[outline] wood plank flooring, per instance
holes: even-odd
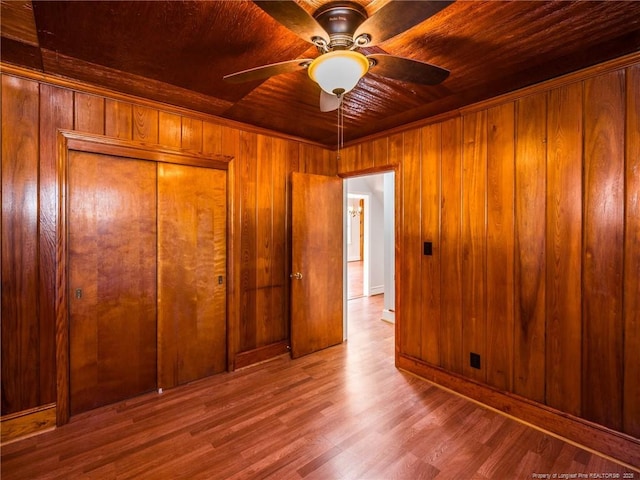
[[[363,261],[353,261],[347,263],[348,297],[349,300],[363,296]]]
[[[526,426],[397,370],[394,366],[394,326],[379,320],[383,296],[361,298],[349,302],[349,340],[344,344],[295,360],[284,357],[236,372],[222,374],[158,394],[148,394],[73,417],[70,424],[44,434],[3,446],[1,454],[1,479],[263,479],[529,479],[536,474],[619,474],[619,478],[640,478],[636,472]]]

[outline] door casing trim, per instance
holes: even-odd
[[[150,161],[217,169],[227,171],[227,199],[228,211],[233,211],[233,157],[225,155],[206,155],[184,150],[164,147],[99,135],[88,134],[65,130],[58,130],[57,178],[58,222],[56,230],[55,301],[55,344],[56,366],[56,426],[67,424],[70,417],[70,368],[69,345],[69,312],[68,261],[67,238],[68,227],[67,220],[69,151],[74,151],[99,154]],[[227,265],[228,285],[233,285],[234,273],[233,262],[229,261],[229,246],[234,245],[232,222],[228,212],[227,217]],[[235,314],[233,288],[227,289],[227,355],[231,354],[229,350],[229,325],[235,323],[229,318]]]

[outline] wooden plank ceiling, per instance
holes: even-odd
[[[269,63],[318,56],[316,49],[270,17],[250,1],[112,1],[2,1],[2,61],[49,73],[89,82],[115,90],[193,109],[333,146],[337,138],[337,112],[320,113],[318,103],[319,87],[308,78],[306,71],[284,74],[262,81],[234,85],[222,80],[223,75]],[[344,138],[348,141],[451,110],[613,58],[640,50],[640,1],[457,1],[431,18],[377,46],[369,48],[366,52],[380,51],[424,61],[448,69],[452,74],[439,86],[422,86],[381,77],[371,70],[344,100]],[[389,0],[358,0],[371,15]],[[318,0],[299,1],[310,14],[325,2]]]

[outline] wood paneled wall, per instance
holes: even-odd
[[[343,175],[372,169],[377,146],[400,142],[394,151],[401,164],[400,178],[398,285],[400,312],[398,344],[399,353],[463,377],[640,438],[640,100],[640,64],[596,73],[552,87],[539,86],[507,99],[473,107],[441,121],[349,147],[338,168]],[[433,256],[422,255],[424,241],[433,242]],[[470,353],[480,354],[480,369],[470,366]]]
[[[236,244],[228,246],[234,302],[230,309],[229,366],[233,369],[241,355],[262,350],[273,356],[288,339],[288,288],[290,229],[288,174],[295,171],[331,175],[373,172],[394,167],[397,173],[398,353],[447,372],[640,438],[640,64],[618,69],[597,68],[580,80],[533,88],[525,93],[471,108],[430,124],[380,136],[343,149],[339,164],[330,150],[144,101],[54,85],[10,74],[2,76],[2,411],[3,415],[55,401],[54,274],[58,202],[56,132],[59,127],[232,157],[229,213]],[[481,355],[480,369],[470,367],[470,352]],[[433,255],[423,256],[424,241],[433,241]]]
[[[217,119],[97,90],[59,86],[20,75],[2,73],[2,326],[2,416],[56,401],[55,348],[55,250],[58,219],[57,130],[63,129],[109,136],[207,154],[232,156],[234,185],[230,185],[230,227],[235,230],[236,245],[229,245],[230,271],[234,273],[229,290],[236,300],[229,313],[229,367],[234,368],[237,355],[279,343],[285,346],[288,340],[288,251],[290,228],[287,194],[289,172],[296,171],[332,175],[337,173],[335,154],[323,148],[293,140],[253,132]]]

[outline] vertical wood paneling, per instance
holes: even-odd
[[[257,135],[256,177],[256,225],[255,254],[256,262],[255,277],[256,289],[255,293],[256,311],[256,342],[256,346],[263,346],[271,343],[270,327],[278,320],[274,317],[272,287],[272,274],[274,266],[273,237],[273,164],[274,160],[273,149],[273,138],[261,135]]]
[[[384,138],[377,139],[371,142],[372,146],[373,162],[373,167],[381,167],[389,165],[390,161],[388,153],[388,137],[382,137]]]
[[[203,122],[202,129],[202,152],[205,154],[223,154],[223,145],[222,132],[223,130],[221,125],[208,122]]]
[[[466,162],[468,146],[455,132],[460,119],[442,122],[442,157],[440,267],[440,364],[447,370],[460,373],[468,361],[468,351],[462,355],[462,344],[470,326],[466,325],[464,334],[457,321],[469,306],[468,288],[474,283],[466,279],[462,289],[459,264],[465,265],[465,276],[472,257],[460,247],[460,227],[467,228],[466,239],[471,237],[468,219],[478,224],[486,214],[486,266],[477,269],[486,275],[486,352],[484,357],[488,383],[574,415],[582,416],[638,436],[640,403],[640,330],[638,312],[640,273],[638,171],[640,66],[627,69],[628,77],[621,71],[587,81],[592,90],[585,93],[581,82],[525,97],[472,115],[487,114],[487,184],[485,212],[479,206],[472,216],[466,209],[475,180],[459,170],[459,151],[464,148]],[[416,296],[412,294],[411,273],[403,263],[397,271],[401,293],[398,303],[402,325],[399,331],[399,348],[404,354],[408,336],[421,337],[421,358],[425,358],[431,336],[424,334],[430,309],[426,287],[422,294],[419,326],[412,325],[413,312],[407,319],[406,311],[417,306]],[[403,158],[401,171],[407,169],[403,148],[411,148],[410,142],[398,146],[399,133],[382,139],[387,141],[389,158]],[[421,184],[422,221],[427,223],[425,205],[429,204],[429,181],[425,172]],[[411,237],[404,223],[397,243],[401,252],[406,252]],[[422,137],[422,172],[428,168],[428,134]],[[606,411],[615,413],[617,408],[622,424],[603,419]],[[367,142],[361,144],[361,152],[376,150]],[[400,189],[406,198],[410,183]],[[586,413],[585,403],[598,412]],[[467,202],[464,209],[460,207],[460,196]],[[472,335],[475,341],[482,338],[482,333]],[[583,94],[587,99],[587,108],[583,110]],[[400,178],[413,176],[409,169]],[[584,270],[591,267],[591,277]]]
[[[337,176],[337,158],[336,153],[337,152],[322,148],[318,148],[319,155],[322,157],[321,168],[316,169],[313,173],[322,175],[327,176]]]
[[[242,314],[241,272],[242,258],[242,240],[240,236],[242,222],[240,205],[242,186],[239,170],[240,131],[227,126],[221,126],[221,154],[233,156],[234,160],[230,162],[228,172],[228,193],[229,197],[228,210],[228,224],[229,232],[232,242],[227,246],[228,263],[228,280],[227,284],[228,304],[227,320],[228,324],[227,333],[227,369],[232,371],[235,367],[236,354],[240,351],[240,318]]]
[[[44,84],[40,84],[40,128],[39,213],[39,303],[40,329],[39,335],[40,355],[40,404],[54,403],[56,399],[55,309],[56,279],[55,275],[59,193],[57,129],[73,129],[73,91]]]
[[[374,146],[372,141],[368,141],[363,143],[359,145],[360,149],[361,167],[364,169],[370,169],[374,167],[375,163],[375,157]]]
[[[545,394],[545,225],[546,151],[546,93],[526,97],[517,102],[516,134],[515,201],[516,210],[515,221],[515,270],[516,294],[515,299],[514,392],[539,402],[544,402]]]
[[[376,153],[373,141],[368,141],[356,146],[359,148],[359,157],[358,170],[371,170],[375,165]]]
[[[203,121],[189,117],[182,117],[181,146],[182,149],[198,152],[202,152],[203,125]]]
[[[368,171],[375,168],[384,167],[389,165],[389,155],[388,136],[374,140],[366,141],[340,150],[340,159],[338,163],[338,173],[352,173],[364,171]]]
[[[304,173],[332,176],[337,175],[338,169],[337,152],[311,145],[300,143],[299,166],[299,172]]]
[[[221,136],[222,154],[231,156],[235,159],[238,159],[240,156],[241,147],[240,136],[240,130],[239,130],[225,126],[223,126],[221,130]]]
[[[1,224],[2,260],[1,325],[2,347],[2,415],[37,406],[40,388],[40,368],[38,299],[38,236],[39,86],[36,82],[3,75],[2,80],[2,213]]]
[[[421,129],[422,155],[421,186],[422,190],[422,242],[432,242],[432,256],[421,255],[421,287],[422,307],[421,358],[435,365],[440,365],[440,314],[441,310],[440,259],[440,210],[441,124],[434,124]]]
[[[639,353],[640,349],[638,230],[638,102],[639,66],[628,69],[627,79],[620,72],[587,82],[585,111],[580,100],[581,83],[549,91],[549,109],[544,104],[544,94],[520,99],[517,106],[514,266],[516,283],[513,375],[514,391],[534,400],[544,401],[555,408],[609,424],[636,436],[640,435]],[[14,386],[37,382],[41,404],[52,384],[46,378],[47,339],[38,336],[40,378],[29,380],[34,371],[20,371],[16,359],[7,364],[5,358],[21,344],[18,331],[9,338],[5,334],[12,325],[4,309],[8,290],[6,254],[15,262],[24,260],[39,237],[39,286],[27,304],[32,308],[39,303],[39,330],[47,330],[46,311],[54,293],[43,292],[54,266],[48,242],[55,231],[55,188],[50,175],[55,163],[56,128],[119,135],[120,102],[42,84],[40,107],[40,151],[39,234],[28,218],[16,220],[20,213],[7,206],[9,196],[35,188],[28,178],[20,180],[14,175],[28,170],[23,162],[7,171],[8,158],[5,148],[15,149],[29,138],[12,134],[30,110],[15,106],[24,100],[6,85],[35,82],[3,78],[2,122],[3,134],[3,196],[2,241],[24,234],[24,247],[14,253],[3,244],[2,393],[11,397]],[[468,278],[462,289],[462,264],[467,274],[469,258],[460,238],[468,216],[469,178],[462,173],[462,120],[457,118],[441,123],[441,166],[440,315],[439,354],[441,367],[460,374],[468,363],[468,351],[463,351],[462,314],[468,306]],[[200,134],[186,139],[184,145],[199,145],[204,153],[221,153],[234,156],[231,191],[235,198],[229,205],[230,226],[236,233],[229,264],[236,274],[229,286],[232,297],[230,324],[236,307],[244,325],[228,331],[231,362],[241,343],[248,349],[257,347],[255,301],[247,304],[244,285],[262,261],[256,257],[257,228],[257,135],[203,121]],[[487,111],[487,193],[486,214],[487,346],[482,366],[487,368],[487,382],[499,386],[503,380],[497,344],[509,337],[509,326],[499,332],[499,322],[493,314],[509,310],[507,304],[498,305],[498,285],[491,280],[508,262],[509,247],[499,252],[493,247],[498,238],[508,239],[506,218],[508,184],[498,180],[507,166],[493,162],[510,147],[502,128],[492,131],[492,125],[505,126],[501,107]],[[285,203],[286,226],[279,225],[282,181],[291,170],[332,175],[337,172],[336,152],[308,144],[271,139],[272,191],[271,290],[276,292],[280,270],[288,274],[288,252],[281,261],[278,235],[286,235],[285,250],[290,243],[290,211]],[[132,139],[178,148],[191,133],[183,131],[182,116],[133,104],[131,122]],[[405,145],[410,152],[417,147],[404,143],[402,133],[358,144],[358,162],[372,158],[373,166],[401,164]],[[402,323],[399,335],[421,337],[426,306],[417,308],[418,331],[405,331],[405,304],[413,308],[407,291],[414,287],[424,295],[423,284],[408,288],[403,262],[397,269],[400,294],[397,305]],[[396,239],[401,253],[407,251],[406,231]],[[432,349],[422,347],[431,336],[415,345],[419,357]],[[280,143],[286,144],[286,164],[280,164]],[[626,164],[620,164],[623,139],[626,135]],[[282,324],[272,322],[270,334],[275,339]],[[20,267],[20,283],[34,272]],[[26,192],[25,209],[33,204],[33,196]],[[417,203],[428,203],[428,196],[418,195]],[[400,165],[398,180],[408,178]],[[248,200],[253,206],[253,212],[244,211]],[[427,194],[428,180],[420,187]],[[7,226],[9,216],[18,223]],[[463,219],[461,199],[466,201]],[[474,216],[475,228],[482,216]],[[586,132],[583,146],[581,128]],[[270,305],[279,303],[274,295]]]
[[[460,117],[442,123],[442,159],[441,228],[440,249],[441,271],[441,334],[440,348],[441,354],[441,367],[457,373],[462,373],[462,317],[461,313],[462,301],[461,229],[462,225],[461,217],[462,209],[462,166],[461,147],[462,143],[461,122]]]
[[[74,129],[81,132],[103,135],[105,132],[105,99],[99,96],[77,92],[75,92],[74,125]]]
[[[581,82],[550,91],[548,108],[547,161],[546,280],[546,404],[575,415],[581,415],[581,371],[576,366],[582,363],[581,337],[582,333],[581,295],[582,221],[582,98],[583,92]]]
[[[301,164],[300,158],[302,151],[298,143],[294,142],[289,142],[288,153],[288,157],[290,160],[290,172],[302,172],[301,168],[300,164]]]
[[[288,339],[288,310],[287,295],[289,276],[288,272],[287,227],[287,191],[286,184],[290,173],[289,166],[289,141],[273,138],[272,143],[273,158],[272,167],[272,177],[273,181],[272,192],[272,270],[271,274],[272,302],[271,306],[274,322],[270,328],[270,343]]]
[[[298,171],[301,173],[313,173],[310,171],[312,167],[311,163],[317,155],[317,149],[312,146],[305,144],[299,144],[299,150]]]
[[[133,121],[132,130],[132,136],[134,140],[152,144],[159,143],[158,131],[159,115],[158,110],[134,104],[132,112]]]
[[[624,70],[589,79],[585,83],[584,194],[583,292],[583,370],[582,399],[583,413],[586,418],[614,429],[620,429],[622,424],[623,337],[622,292],[623,285],[624,189],[625,81]]]
[[[182,123],[182,118],[178,115],[160,111],[158,121],[158,133],[159,143],[162,145],[177,148],[181,147]]]
[[[487,383],[503,390],[510,391],[512,387],[513,367],[514,288],[514,170],[515,156],[514,136],[515,130],[514,103],[508,103],[488,110],[487,167],[487,255],[486,278],[487,313],[487,335],[486,358]]]
[[[487,162],[487,111],[481,111],[463,116],[463,164],[462,177],[463,181],[462,218],[462,311],[463,371],[466,376],[481,381],[486,381],[486,202]],[[470,367],[469,357],[472,352],[481,355],[481,369]]]
[[[402,321],[405,328],[401,332],[400,342],[402,351],[417,358],[421,358],[421,350],[423,322],[422,315],[422,275],[421,270],[423,249],[422,249],[421,226],[422,195],[421,182],[421,139],[420,130],[411,130],[403,134],[402,175],[401,187],[403,192],[401,210],[401,226],[403,234],[403,239],[401,255],[401,269],[403,276],[403,295],[406,300],[402,307]]]
[[[626,133],[626,217],[624,270],[625,274],[624,285],[624,366],[623,431],[640,439],[640,65],[628,68],[626,89],[627,95],[626,112],[627,116]]]
[[[339,153],[338,164],[338,172],[341,173],[346,171],[351,172],[358,172],[363,170],[362,149],[362,145],[358,144],[359,145],[350,146],[345,148],[341,148],[339,152],[335,152],[337,156]]]
[[[339,149],[340,159],[345,157],[348,159],[348,163],[352,164],[356,171],[361,171],[367,169],[374,162],[367,160],[371,158],[369,155],[363,157],[363,144],[359,144],[348,147]]]
[[[54,298],[55,290],[51,276],[55,270],[55,239],[57,216],[57,128],[112,136],[175,148],[186,148],[213,154],[220,153],[247,160],[243,165],[255,172],[245,201],[253,195],[253,215],[241,215],[240,201],[245,182],[236,175],[231,190],[238,200],[229,204],[230,226],[237,233],[230,264],[236,273],[229,290],[233,301],[230,314],[241,311],[240,280],[255,274],[258,264],[271,264],[265,284],[270,296],[268,309],[271,313],[262,333],[264,343],[283,341],[288,335],[288,277],[289,269],[288,248],[291,228],[288,199],[288,173],[300,169],[300,150],[307,152],[302,168],[310,172],[334,175],[337,170],[335,152],[315,146],[268,137],[271,181],[263,188],[257,186],[256,135],[243,134],[242,142],[237,129],[122,101],[45,85],[41,85],[44,93],[41,98],[42,119],[34,131],[40,129],[41,147],[40,233],[33,229],[34,238],[20,242],[25,247],[17,254],[23,257],[40,237],[41,248],[33,247],[40,255],[37,276],[43,288],[29,292],[39,298],[43,306],[39,315],[29,315],[38,320],[41,331],[52,330],[54,322]],[[25,377],[8,362],[3,363],[7,370],[3,374],[3,392],[11,392],[11,386],[6,382],[24,383],[30,395],[42,395],[36,403],[55,400],[55,378],[54,335],[52,331],[32,338],[31,345],[39,349],[40,361],[33,363],[41,369],[30,367]],[[245,315],[244,343],[247,349],[256,347],[257,330],[255,300],[241,308]],[[268,258],[257,258],[255,249],[257,229],[264,227],[270,231]],[[271,215],[262,217],[260,226],[255,222],[258,212],[256,205],[258,194],[264,195],[271,191]],[[23,116],[22,108],[12,111],[5,105],[3,127],[17,125],[14,115]],[[239,326],[229,333],[229,349],[232,356],[239,351]],[[20,344],[12,333],[9,343],[3,342],[3,351],[9,353],[12,346]],[[31,374],[40,375],[40,388],[34,386],[29,378]],[[4,314],[3,331],[11,324]],[[28,223],[21,222],[21,229],[30,229]],[[28,304],[35,309],[38,302],[29,300]],[[37,180],[38,169],[29,169]],[[245,253],[251,252],[249,258],[242,256],[242,245]],[[12,101],[21,101],[20,97],[4,103],[11,106]],[[6,187],[3,191],[6,198],[11,190]],[[10,89],[4,89],[7,95],[14,96]],[[247,227],[246,221],[250,216],[253,222]],[[22,278],[27,270],[20,268]],[[229,170],[238,171],[234,165]]]
[[[371,141],[356,145],[359,151],[358,157],[359,159],[358,170],[370,170],[374,165],[374,158],[373,145]]]
[[[253,133],[240,132],[240,154],[238,160],[238,171],[240,190],[240,204],[241,228],[240,232],[241,244],[240,284],[241,308],[240,314],[239,343],[240,352],[257,348],[257,338],[256,273],[258,259],[256,257],[257,241],[257,211],[256,207],[257,197],[257,135]]]
[[[388,140],[388,148],[389,162],[395,165],[401,165],[403,158],[403,133],[399,133],[390,136]]]
[[[105,135],[128,140],[132,139],[133,131],[133,114],[132,105],[128,103],[109,99],[105,99]]]

